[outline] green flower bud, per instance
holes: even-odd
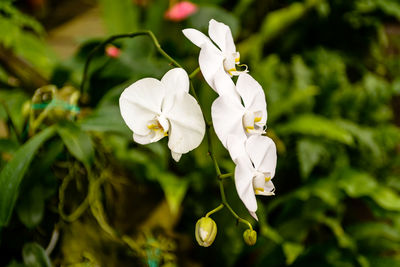
[[[249,229],[247,229],[243,234],[243,236],[244,240],[247,245],[251,246],[255,244],[257,239],[257,232],[253,230]]]
[[[212,244],[215,239],[217,232],[217,228],[216,224],[211,218],[207,217],[202,217],[202,218],[198,220],[196,224],[195,235],[197,241],[199,245],[204,247],[208,247]]]

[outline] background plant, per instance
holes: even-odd
[[[218,186],[212,161],[208,158],[206,142],[176,165],[170,158],[166,144],[136,145],[119,115],[118,98],[125,86],[145,76],[160,78],[170,67],[146,37],[114,42],[122,51],[117,59],[107,57],[102,49],[95,54],[88,75],[87,91],[79,92],[84,63],[89,51],[103,40],[86,40],[73,58],[66,61],[57,60],[42,39],[43,30],[35,21],[18,11],[9,0],[1,4],[0,23],[11,32],[0,37],[1,158],[0,186],[1,264],[54,265],[83,264],[112,266],[161,265],[187,265],[194,264],[232,266],[252,265],[257,266],[308,265],[347,266],[397,266],[399,261],[400,231],[400,195],[399,118],[400,93],[399,38],[400,2],[387,0],[321,1],[195,1],[200,6],[197,12],[181,23],[166,21],[163,16],[169,2],[160,0],[139,2],[102,0],[100,3],[109,35],[145,29],[153,31],[164,50],[188,69],[196,69],[198,50],[182,36],[181,29],[192,27],[206,31],[209,19],[214,18],[231,26],[242,60],[265,89],[268,105],[268,133],[276,142],[278,150],[278,168],[274,181],[277,189],[275,198],[259,199],[259,224],[253,223],[259,234],[255,247],[247,247],[242,240],[243,225],[237,225],[225,209],[214,215],[219,232],[213,245],[205,250],[197,246],[193,235],[196,220],[220,203]],[[198,75],[193,80],[206,112],[216,95]],[[229,202],[245,218],[251,220],[236,194],[233,181],[228,179],[225,183]],[[223,146],[215,145],[215,153],[224,172],[232,172],[234,166]]]

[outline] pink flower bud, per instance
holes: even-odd
[[[106,51],[106,55],[112,58],[117,58],[119,57],[121,52],[119,48],[113,45],[107,45],[105,51]]]
[[[188,1],[183,1],[174,5],[166,11],[165,16],[166,19],[177,22],[185,19],[197,11],[198,8],[195,4]]]

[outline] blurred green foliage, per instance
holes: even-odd
[[[157,52],[145,36],[116,42],[122,53],[118,58],[108,58],[102,50],[96,54],[89,71],[88,100],[85,93],[78,103],[77,94],[87,54],[102,40],[95,39],[84,42],[73,58],[63,62],[57,61],[42,40],[43,29],[34,20],[21,13],[8,0],[0,3],[0,27],[8,32],[0,36],[0,44],[28,61],[60,89],[40,90],[33,96],[27,88],[10,83],[13,73],[0,66],[0,250],[0,264],[12,266],[50,266],[50,260],[57,266],[297,266],[400,266],[400,2],[396,0],[286,0],[194,1],[200,6],[196,14],[179,23],[166,21],[163,14],[169,6],[167,1],[100,0],[102,13],[109,35],[144,29],[152,30],[166,51],[190,71],[197,67],[198,48],[185,39],[180,30],[191,27],[206,31],[211,17],[231,26],[241,58],[265,90],[268,106],[268,133],[278,147],[278,165],[275,179],[276,197],[259,199],[259,222],[252,222],[259,236],[255,247],[247,247],[242,240],[243,228],[224,210],[213,216],[219,230],[214,245],[206,249],[197,246],[194,237],[195,222],[220,203],[220,197],[212,163],[207,154],[206,139],[198,149],[184,156],[177,165],[171,160],[165,140],[144,147],[133,143],[131,133],[119,116],[118,97],[125,87],[140,78],[149,76],[159,78],[171,67]],[[216,95],[204,82],[200,74],[193,82],[209,119],[210,106]],[[233,179],[225,182],[229,202],[246,219],[251,219],[236,194]],[[234,166],[225,150],[213,135],[217,159],[225,172],[233,172]]]

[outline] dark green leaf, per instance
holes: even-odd
[[[52,265],[50,260],[45,251],[39,244],[35,243],[28,243],[24,245],[22,253],[24,262],[28,267],[51,267]]]
[[[108,106],[103,106],[98,109],[92,114],[87,117],[80,122],[81,128],[86,131],[109,132],[113,132],[121,134],[125,136],[132,136],[131,132],[124,122],[120,114],[118,106],[106,105]]]
[[[346,130],[342,128],[336,122],[332,121],[327,118],[321,116],[310,114],[304,114],[296,117],[292,120],[278,128],[277,131],[282,134],[293,134],[291,133],[300,134],[324,137],[328,139],[340,142],[349,145],[353,145],[353,138],[351,134]]]
[[[318,164],[322,157],[327,156],[328,152],[324,145],[319,142],[313,140],[303,139],[297,143],[297,153],[300,165],[300,170],[303,178],[307,178],[315,166]]]
[[[0,139],[0,152],[13,153],[18,149],[19,145],[18,143],[12,140],[8,139]]]
[[[300,244],[289,242],[285,242],[282,246],[284,252],[286,257],[286,263],[287,265],[291,265],[296,259],[304,250],[304,246]]]
[[[94,151],[92,141],[89,135],[85,132],[79,127],[75,124],[71,122],[66,121],[58,125],[57,131],[64,143],[70,153],[80,161],[86,164],[90,164],[94,157]]]
[[[41,221],[43,217],[44,211],[44,196],[43,191],[41,186],[36,186],[31,189],[28,193],[20,197],[20,200],[16,208],[17,213],[22,223],[29,228],[33,228],[37,226]]]
[[[189,183],[189,181],[185,179],[177,177],[170,173],[160,173],[158,180],[165,194],[166,199],[170,208],[172,214],[177,214],[184,197],[185,197],[186,193]]]
[[[18,195],[19,186],[30,163],[34,155],[41,145],[55,133],[54,127],[49,127],[44,130],[32,138],[17,151],[14,156],[0,172],[0,226],[6,225],[9,220]]]

